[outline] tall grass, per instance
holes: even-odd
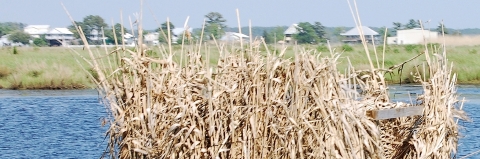
[[[64,48],[42,48],[39,50],[33,48],[20,47],[16,49],[22,53],[18,54],[12,54],[7,47],[0,49],[0,64],[0,84],[3,88],[12,89],[74,89],[93,88],[94,85],[89,78],[89,74],[82,70],[83,59],[79,65],[75,59],[79,59],[78,55],[73,56],[73,54]],[[89,54],[81,49],[83,48],[74,48],[82,57]]]

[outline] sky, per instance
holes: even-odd
[[[188,16],[188,26],[195,28],[201,28],[205,15],[211,12],[220,12],[227,21],[227,27],[238,27],[236,9],[239,9],[241,26],[248,26],[250,20],[253,26],[262,26],[266,27],[279,26],[289,26],[294,23],[303,22],[319,22],[328,27],[336,27],[340,26],[351,27],[356,26],[346,0],[228,0],[172,0],[168,1],[158,0],[143,0],[143,21],[144,29],[155,29],[168,18],[178,28],[183,27]],[[480,13],[480,1],[474,0],[463,1],[443,0],[358,0],[357,4],[362,25],[377,27],[393,27],[392,22],[407,23],[409,19],[423,20],[431,22],[424,25],[428,28],[434,28],[443,20],[446,27],[455,29],[480,28],[480,19],[476,18]],[[105,19],[109,25],[120,22],[120,12],[122,11],[125,24],[129,24],[129,17],[134,19],[136,13],[141,13],[140,0],[0,0],[0,22],[20,22],[32,25],[49,25],[53,27],[65,27],[72,24],[61,4],[63,3],[75,21],[82,21],[83,17],[90,15],[99,15]]]

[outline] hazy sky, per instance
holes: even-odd
[[[241,26],[247,26],[250,19],[253,26],[287,26],[299,22],[312,22],[319,21],[325,26],[333,27],[338,26],[345,26],[350,27],[355,25],[346,0],[236,0],[171,0],[167,1],[161,0],[144,0],[144,25],[146,29],[153,29],[159,27],[153,16],[157,17],[160,23],[165,22],[168,16],[176,27],[182,27],[187,17],[190,16],[188,25],[194,28],[201,27],[205,14],[213,11],[221,13],[227,20],[227,25],[233,27],[238,26],[236,15],[236,8],[240,10]],[[460,1],[446,0],[359,0],[357,3],[363,25],[379,27],[383,26],[392,27],[392,22],[406,23],[410,19],[420,19],[424,21],[431,20],[427,27],[436,27],[443,18],[446,27],[457,29],[468,28],[480,28],[480,8],[480,1],[476,0]],[[80,21],[87,15],[101,15],[110,25],[112,20],[120,23],[120,10],[123,10],[124,24],[128,24],[128,16],[133,17],[134,12],[140,12],[140,0],[0,0],[0,22],[20,22],[28,24],[47,25],[54,27],[66,27],[71,23],[60,3],[63,2],[75,20]]]

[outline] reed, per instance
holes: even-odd
[[[394,72],[404,64],[400,64],[389,68],[379,68],[378,57],[370,59],[366,70],[357,70],[351,63],[344,69],[340,70],[336,67],[342,54],[330,49],[325,57],[312,49],[306,49],[296,46],[294,50],[294,58],[284,58],[287,48],[283,45],[278,53],[272,53],[262,39],[254,39],[247,44],[231,45],[214,40],[216,47],[199,43],[184,37],[184,41],[199,45],[182,45],[181,52],[173,52],[171,44],[159,47],[158,56],[152,57],[147,52],[150,48],[145,48],[140,41],[136,50],[130,50],[119,47],[115,51],[102,53],[91,51],[82,35],[90,56],[85,68],[92,68],[98,75],[97,79],[93,78],[101,93],[109,110],[107,138],[108,142],[106,153],[112,158],[448,158],[456,153],[458,134],[457,119],[467,119],[462,111],[455,93],[456,76],[451,71],[445,52],[425,50],[423,55],[426,60],[425,75],[419,70],[414,76],[423,86],[425,92],[419,99],[419,103],[399,103],[391,102],[388,96],[388,86],[383,75],[387,72]],[[365,111],[416,106],[424,106],[424,115],[376,121],[366,116]],[[368,45],[364,42],[364,53],[370,57]],[[219,58],[212,66],[210,61],[213,56]],[[173,60],[180,55],[180,62]],[[109,58],[108,62],[99,59],[103,58]],[[136,20],[141,24],[141,17]]]

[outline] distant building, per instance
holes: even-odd
[[[107,39],[107,37],[103,37],[103,32],[96,29],[94,29],[89,32],[91,33],[87,35],[87,38],[94,41]]]
[[[298,24],[292,24],[291,26],[284,31],[285,39],[285,43],[292,43],[294,41],[293,36],[293,35],[298,33],[297,26],[298,28]]]
[[[71,41],[75,39],[72,32],[69,29],[65,28],[54,28],[45,34],[45,38],[51,47],[52,46],[64,46],[68,45]]]
[[[420,44],[424,43],[425,40],[434,39],[438,38],[438,33],[433,31],[425,30],[423,30],[419,28],[414,28],[416,29],[401,30],[397,30],[397,36],[395,37],[387,37],[387,44],[396,44],[400,45],[409,44]]]
[[[0,39],[0,47],[5,46],[10,46],[12,42],[9,40],[8,39],[8,38],[10,34],[6,34],[8,35],[1,36]]]
[[[159,38],[160,34],[157,32],[153,32],[149,33],[145,35],[144,36],[144,40],[146,44],[153,45],[157,45],[159,42]]]
[[[358,26],[344,33],[339,34],[345,37],[343,41],[342,39],[342,42],[347,43],[360,43],[362,42],[361,37],[360,30],[363,31],[363,34],[365,38],[366,42],[370,43],[373,42],[378,43],[379,39],[378,41],[379,34],[375,31],[366,26],[362,26],[358,27]]]
[[[189,31],[187,32],[192,33],[193,29],[191,28],[186,29],[184,28],[176,28],[172,30],[173,34],[172,41],[172,43],[177,43],[178,38],[179,39],[182,39],[183,38],[183,34],[185,31]]]
[[[44,35],[45,34],[50,30],[50,26],[48,25],[28,25],[28,26],[24,28],[24,32],[29,34],[33,37],[36,38],[40,38],[40,35]]]
[[[221,41],[238,41],[242,40],[244,41],[248,41],[249,36],[248,36],[244,34],[233,32],[225,32],[225,35],[220,38]]]

